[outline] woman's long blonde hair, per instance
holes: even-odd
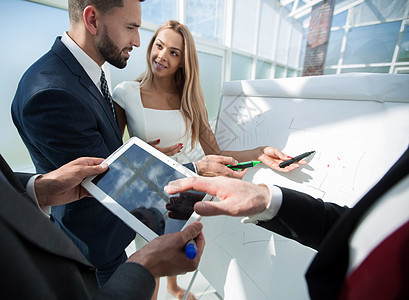
[[[153,81],[153,75],[151,67],[150,56],[154,42],[160,31],[164,29],[172,29],[182,35],[184,44],[182,65],[175,74],[176,85],[181,97],[181,110],[186,126],[186,131],[191,128],[191,141],[192,149],[199,140],[200,130],[202,124],[204,129],[208,123],[208,118],[203,91],[201,86],[199,74],[199,65],[194,40],[187,26],[174,20],[170,20],[161,25],[156,31],[148,45],[146,58],[148,68],[135,80],[139,82],[141,87],[148,85]]]

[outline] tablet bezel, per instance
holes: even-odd
[[[127,210],[91,181],[98,175],[88,177],[82,182],[82,186],[96,199],[100,202],[132,229],[149,242],[159,236],[156,233],[134,216]],[[174,169],[187,177],[196,177],[198,175],[150,145],[136,137],[132,137],[125,143],[107,158],[102,162],[110,165],[132,146],[135,145],[158,159],[158,160]],[[200,221],[201,216],[194,212],[193,213],[183,226],[182,230],[195,221]],[[214,197],[207,194],[203,197],[202,201],[211,201]]]

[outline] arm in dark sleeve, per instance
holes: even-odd
[[[322,201],[324,200],[314,198],[306,194],[289,189],[281,188],[283,195],[283,200],[282,205],[276,217],[269,221],[259,223],[260,226],[277,233],[285,237],[295,240],[304,245],[312,248],[317,249],[324,238],[343,213],[349,209],[348,207],[342,207],[336,204]]]
[[[40,92],[34,95],[28,100],[24,106],[21,119],[30,141],[55,168],[82,156],[102,157],[106,158],[110,153],[105,141],[100,131],[106,125],[96,118],[96,108],[93,108],[94,102],[86,103],[74,95],[64,90],[51,89]],[[52,170],[47,167],[47,172]]]
[[[155,288],[155,280],[151,273],[145,268],[143,266],[136,263],[125,263],[118,267],[118,268],[109,280],[99,291],[95,296],[94,299],[124,299],[122,300],[130,299],[145,300],[151,299]]]
[[[32,176],[36,175],[37,174],[27,173],[16,172],[15,175],[25,189],[29,180]]]
[[[182,165],[187,168],[192,171],[192,172],[197,173],[195,167],[194,168],[194,163],[190,162]]]

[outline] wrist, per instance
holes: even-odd
[[[258,147],[254,149],[256,154],[255,155],[256,159],[261,161],[263,159],[265,146],[261,146],[259,147]]]
[[[193,162],[193,165],[195,169],[197,174],[200,175],[199,171],[200,172],[199,162]]]
[[[264,188],[264,198],[265,209],[260,212],[256,214],[251,215],[242,219],[241,222],[244,223],[252,223],[256,224],[260,221],[268,221],[272,219],[276,216],[278,212],[281,207],[282,201],[282,194],[281,189],[274,185],[270,184],[263,184]],[[266,195],[265,193],[267,193],[267,197]]]

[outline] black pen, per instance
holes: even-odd
[[[303,159],[303,158],[307,157],[312,154],[316,152],[314,151],[310,151],[297,156],[289,160],[283,162],[279,164],[280,169],[281,168],[284,168]]]

